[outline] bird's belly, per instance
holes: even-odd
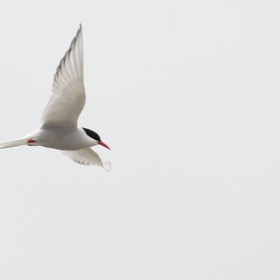
[[[61,150],[79,150],[85,148],[92,146],[84,140],[79,134],[74,131],[75,132],[68,132],[62,131],[54,132],[49,130],[41,134],[38,138],[38,143],[40,146]]]
[[[89,147],[87,145],[83,145],[80,143],[72,143],[61,141],[57,140],[59,141],[44,143],[41,146],[54,149],[61,150],[73,150],[71,151],[78,150]]]

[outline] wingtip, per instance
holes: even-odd
[[[79,25],[79,28],[76,35],[76,38],[80,36],[82,36],[83,30],[81,22]],[[75,38],[74,37],[74,39],[75,39]]]
[[[104,169],[109,172],[110,170],[111,172],[112,166],[111,162],[107,161],[106,161],[102,163]]]

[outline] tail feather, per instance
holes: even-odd
[[[0,149],[4,148],[8,148],[18,146],[27,144],[27,139],[23,138],[22,139],[18,139],[13,141],[0,144]]]

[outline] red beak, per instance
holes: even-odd
[[[100,141],[99,140],[98,144],[103,146],[108,149],[111,150],[109,146],[107,146],[104,142]]]

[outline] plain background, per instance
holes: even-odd
[[[280,55],[280,2],[275,0],[199,1],[180,0],[58,1],[6,1],[0,0],[0,79],[1,83],[0,124],[0,141],[4,142],[20,137],[39,127],[41,113],[51,93],[52,80],[55,70],[81,23],[84,31],[85,83],[87,94],[87,103],[80,120],[81,125],[97,131],[112,150],[99,147],[95,149],[104,160],[110,160],[113,167],[110,173],[98,167],[86,167],[76,164],[57,151],[36,147],[23,147],[0,150],[0,279],[10,280],[89,279],[107,280],[156,279],[209,279],[213,280],[254,279],[279,279],[280,244],[279,207],[280,195],[280,135],[279,131]]]

